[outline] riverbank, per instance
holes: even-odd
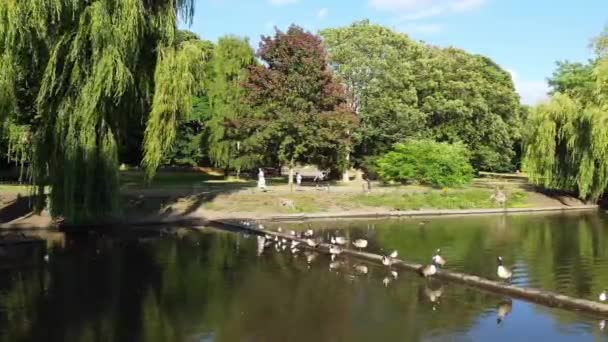
[[[507,179],[485,178],[478,179],[469,187],[457,189],[435,189],[421,186],[383,185],[373,182],[372,191],[366,193],[363,182],[333,183],[326,187],[305,186],[297,187],[288,185],[281,179],[270,179],[268,191],[260,191],[255,186],[255,182],[247,181],[225,180],[216,176],[208,177],[175,173],[161,174],[156,183],[148,184],[140,183],[136,174],[129,173],[123,182],[121,201],[122,215],[104,224],[157,224],[182,222],[199,223],[207,220],[240,219],[284,221],[336,218],[368,218],[447,215],[479,215],[503,213],[593,209],[598,206],[588,205],[575,198],[564,196],[553,196],[537,191],[521,179]],[[57,225],[46,212],[41,215],[33,215],[30,210],[31,202],[25,187],[3,185],[0,194],[0,228],[49,228]],[[507,196],[506,209],[500,206],[491,199],[495,186],[500,186]]]

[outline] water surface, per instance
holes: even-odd
[[[258,255],[256,237],[208,229],[202,232],[180,229],[176,236],[135,230],[97,234],[48,234],[49,263],[43,261],[44,250],[37,250],[14,261],[0,263],[0,335],[1,341],[530,341],[542,339],[549,341],[604,341],[607,336],[595,317],[540,306],[489,294],[455,284],[424,281],[414,274],[403,271],[395,277],[385,268],[342,257],[331,266],[327,256],[291,252],[271,246]],[[602,213],[470,217],[382,221],[320,222],[312,225],[321,235],[340,234],[352,239],[362,237],[370,240],[370,251],[398,250],[402,259],[427,263],[435,249],[441,247],[451,269],[495,279],[495,256],[502,255],[508,265],[514,268],[514,284],[538,287],[593,300],[608,283],[607,219]],[[498,311],[510,309],[509,314],[497,325]],[[308,228],[308,224],[283,226],[283,230]]]

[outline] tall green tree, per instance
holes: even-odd
[[[595,61],[590,61],[587,63],[574,63],[566,61],[557,62],[557,69],[553,72],[552,77],[548,79],[548,83],[552,90],[552,94],[560,93],[568,95],[574,98],[578,98],[585,101],[592,102],[595,97],[596,81],[594,75],[594,71]]]
[[[342,170],[347,167],[346,162],[352,143],[352,133],[357,124],[357,118],[348,105],[345,88],[334,79],[321,38],[310,33],[297,26],[291,26],[285,33],[277,30],[274,36],[263,37],[258,54],[264,65],[251,67],[246,83],[248,103],[254,108],[249,116],[241,121],[241,131],[250,137],[247,142],[249,148],[258,148],[269,153],[275,153],[283,164],[290,167],[289,183],[293,182],[293,168],[297,162],[311,162],[324,166],[339,165]]]
[[[365,20],[346,27],[325,29],[320,33],[327,47],[332,66],[348,88],[351,97],[349,102],[360,119],[360,128],[356,133],[357,140],[356,155],[360,157],[381,154],[391,149],[394,144],[409,137],[419,135],[425,126],[425,117],[418,105],[416,86],[416,74],[426,50],[424,45],[411,40],[408,36]]]
[[[211,117],[207,124],[208,135],[209,155],[213,163],[219,167],[237,170],[237,178],[241,169],[253,167],[257,158],[241,150],[241,138],[229,123],[232,121],[237,120],[250,110],[245,100],[245,91],[243,84],[247,78],[249,68],[255,65],[255,55],[247,39],[231,36],[227,36],[219,39],[212,57],[207,85]]]
[[[146,122],[143,161],[151,178],[175,137],[178,123],[192,109],[192,95],[202,79],[202,62],[205,51],[199,42],[189,40],[179,43],[175,40],[178,17],[189,19],[193,12],[193,0],[99,0],[83,1],[61,0],[39,0],[23,1],[10,0],[0,2],[0,121],[31,115],[31,161],[33,181],[42,199],[45,185],[50,185],[50,207],[52,215],[64,217],[67,221],[78,222],[94,220],[116,212],[118,187],[118,140],[130,133],[125,130],[132,115]]]

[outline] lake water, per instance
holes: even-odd
[[[195,231],[180,229],[177,236],[159,236],[157,232],[127,231],[98,234],[47,234],[49,262],[43,260],[44,250],[23,254],[18,261],[0,262],[0,337],[2,341],[497,341],[608,341],[608,327],[605,332],[599,319],[589,315],[548,308],[481,292],[456,284],[424,281],[415,274],[402,271],[395,278],[386,268],[343,257],[331,266],[327,256],[277,251],[273,245],[258,256],[256,237],[213,230]],[[362,237],[370,240],[369,251],[398,250],[402,259],[427,263],[435,250],[440,247],[448,261],[447,268],[495,279],[496,255],[501,255],[514,270],[514,284],[537,287],[593,300],[608,284],[608,216],[592,213],[570,214],[469,217],[383,221],[320,222],[312,225],[325,236],[336,231],[352,239]],[[307,228],[307,224],[283,226],[283,230]],[[497,324],[498,311],[508,314]]]

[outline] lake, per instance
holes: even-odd
[[[333,264],[327,256],[268,247],[259,256],[256,237],[211,229],[198,231],[181,227],[171,236],[148,230],[109,230],[103,233],[44,234],[48,251],[36,250],[16,260],[0,262],[0,337],[2,341],[502,341],[602,341],[608,339],[603,322],[594,316],[554,309],[490,294],[456,284],[424,280],[414,273],[401,271],[395,276],[386,268],[341,256]],[[608,283],[608,216],[601,212],[567,214],[437,218],[372,221],[329,221],[310,224],[323,236],[336,233],[352,239],[363,237],[370,241],[369,251],[385,252],[397,249],[403,260],[428,263],[437,247],[448,260],[448,269],[496,279],[496,256],[501,255],[514,272],[513,284],[542,288],[573,296],[595,300]],[[308,229],[309,223],[281,225],[283,229]],[[266,229],[276,229],[280,225],[272,223]],[[42,256],[50,255],[47,263]]]

